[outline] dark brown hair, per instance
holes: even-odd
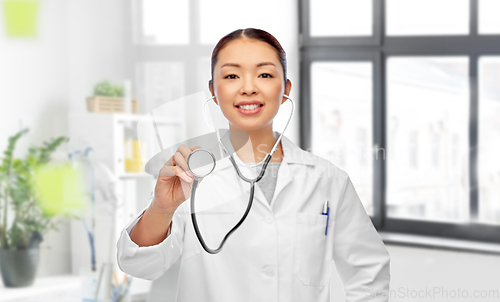
[[[286,54],[284,50],[276,38],[272,35],[264,30],[252,28],[247,28],[245,29],[239,29],[232,32],[221,38],[215,47],[212,53],[211,64],[211,77],[212,75],[211,84],[213,88],[213,74],[214,68],[217,62],[218,56],[221,49],[228,43],[235,40],[245,38],[253,39],[265,42],[272,46],[276,49],[278,56],[280,62],[283,68],[285,88],[287,83],[287,67]]]

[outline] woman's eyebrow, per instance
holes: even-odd
[[[276,66],[274,63],[270,62],[263,62],[258,64],[257,63],[256,67],[259,67],[267,65],[271,65]],[[233,63],[227,63],[223,65],[222,64],[221,69],[226,66],[241,67],[240,65]]]

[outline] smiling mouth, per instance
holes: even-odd
[[[235,106],[238,108],[245,110],[253,110],[255,109],[263,106],[263,104],[253,104],[251,105],[247,105]]]

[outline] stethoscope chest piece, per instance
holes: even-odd
[[[192,151],[187,160],[187,164],[189,169],[196,177],[201,178],[205,177],[212,173],[215,168],[216,164],[216,159],[213,153],[207,150],[203,149],[197,149]]]

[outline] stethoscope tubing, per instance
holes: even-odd
[[[221,251],[227,239],[244,221],[249,213],[253,203],[255,183],[259,181],[264,176],[267,166],[276,150],[278,145],[281,141],[283,135],[286,130],[294,112],[294,103],[292,99],[286,95],[283,95],[291,101],[292,105],[292,111],[285,127],[276,142],[270,153],[268,153],[263,161],[263,166],[258,176],[254,179],[250,179],[244,176],[241,172],[231,153],[227,151],[223,144],[221,142],[219,136],[219,143],[222,147],[224,152],[229,155],[229,159],[234,167],[239,177],[243,180],[251,185],[249,201],[244,214],[238,222],[224,237],[218,248],[212,249],[207,245],[202,236],[197,223],[195,207],[195,201],[196,191],[199,181],[199,177],[195,175],[191,191],[191,199],[190,203],[191,213],[191,218],[196,235],[200,243],[206,252],[210,254],[216,254]],[[203,113],[205,114],[205,104],[215,97],[211,97],[204,102]],[[205,116],[206,122],[212,130],[218,134],[211,126]],[[254,166],[261,165],[259,163]],[[188,161],[189,163],[189,156]]]
[[[211,249],[205,242],[199,230],[195,213],[195,202],[194,195],[196,190],[192,188],[191,203],[191,216],[194,229],[197,237],[200,243],[206,252],[212,254],[216,254],[220,252],[227,239],[243,222],[246,218],[249,213],[253,203],[254,190],[254,186],[252,184],[250,192],[250,197],[249,202],[244,214],[240,220],[225,236],[217,249]],[[198,178],[194,178],[193,187],[198,185]]]

